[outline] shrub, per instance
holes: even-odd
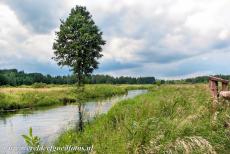
[[[47,87],[47,84],[45,83],[35,83],[31,86],[34,88],[43,88]]]

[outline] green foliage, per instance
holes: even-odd
[[[32,130],[31,126],[29,129],[29,134],[27,135],[22,135],[22,138],[23,136],[25,143],[26,141],[27,146],[32,148],[32,151],[29,153],[34,154],[40,154],[41,152],[35,150],[37,146],[38,148],[40,145],[40,138],[38,136],[34,136]]]
[[[54,84],[71,84],[76,83],[76,81],[75,77],[71,76],[56,76],[44,75],[40,73],[26,73],[22,71],[19,71],[15,69],[11,69],[7,70],[0,70],[0,86],[5,85],[15,86],[26,85],[31,85],[35,83],[39,83]]]
[[[97,84],[105,83],[120,84],[151,84],[155,83],[155,78],[153,77],[136,77],[138,78],[132,77],[125,77],[123,76],[114,78],[114,77],[107,75],[93,75],[87,78],[88,83]]]
[[[0,70],[0,86],[10,86],[31,85],[35,83],[57,84],[73,84],[77,82],[76,75],[60,76],[43,75],[39,73],[24,73],[23,71],[19,71],[15,69],[11,69],[9,70]],[[156,83],[155,78],[153,77],[125,77],[123,76],[119,77],[115,77],[107,75],[92,75],[85,78],[84,83],[89,84],[149,84]],[[193,83],[191,84],[198,83],[207,83],[208,81],[208,76],[202,76],[198,77],[179,80],[157,80],[157,84],[180,84]],[[230,76],[228,75],[215,75],[224,79],[230,80]]]
[[[57,37],[53,45],[55,57],[53,58],[57,61],[58,65],[71,67],[73,71],[76,75],[78,80],[78,84],[80,85],[84,82],[84,78],[92,73],[94,69],[98,68],[98,59],[104,55],[101,54],[102,46],[106,43],[102,38],[102,33],[99,29],[95,24],[90,13],[86,9],[86,7],[78,6],[72,9],[68,17],[65,21],[61,21],[60,31],[55,33]]]
[[[230,109],[218,109],[219,114],[217,116],[216,129],[213,129],[210,119],[210,97],[211,99],[208,88],[204,85],[162,85],[159,87],[152,87],[150,92],[132,99],[126,100],[116,104],[108,113],[97,117],[90,124],[86,125],[85,129],[83,133],[76,132],[71,130],[62,134],[55,144],[59,146],[68,145],[94,145],[94,153],[108,153],[112,154],[121,153],[200,153],[229,153],[230,149],[229,145],[230,141],[229,132],[230,134],[230,126],[226,127],[225,123],[230,123],[230,116],[225,116],[230,114]]]
[[[209,77],[210,76],[200,76],[196,77],[190,78],[178,80],[166,80],[165,82],[169,84],[186,84],[191,83],[189,84],[202,83],[208,83]],[[230,80],[230,75],[214,75],[214,76],[228,80]]]
[[[43,88],[47,87],[47,84],[45,83],[35,83],[31,86],[34,88]]]
[[[157,80],[156,83],[157,86],[160,86],[161,85],[161,81],[159,80]]]
[[[4,75],[0,74],[0,86],[8,84],[7,83],[7,79]]]
[[[0,104],[0,110],[5,108],[7,106],[6,97],[4,94],[0,93],[0,101],[1,99]]]
[[[59,76],[43,75],[39,73],[24,73],[23,71],[19,71],[15,69],[11,70],[0,70],[0,86],[16,86],[27,85],[31,85],[35,84],[35,87],[38,83],[42,85],[44,83],[49,85],[45,86],[45,85],[42,87],[46,87],[50,86],[50,84],[73,84],[77,82],[76,76],[72,75],[64,76]],[[151,84],[155,82],[155,78],[153,77],[126,77],[120,76],[122,77],[115,77],[107,75],[92,75],[87,77],[86,76],[84,83],[91,84]]]
[[[84,90],[85,88],[84,92],[78,93],[74,87],[72,86],[53,86],[53,88],[50,84],[49,87],[45,88],[40,88],[40,83],[38,88],[25,87],[21,88],[1,88],[0,97],[0,111],[3,110],[8,110],[26,108],[30,108],[47,106],[56,105],[60,105],[68,103],[75,103],[77,99],[78,100],[81,100],[86,101],[93,98],[108,97],[118,94],[125,94],[129,88],[130,89],[148,88],[150,87],[146,85],[140,86],[142,85],[118,85],[120,86],[114,85],[105,84],[95,85],[85,85]]]

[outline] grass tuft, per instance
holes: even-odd
[[[125,100],[118,103],[106,114],[95,117],[95,120],[88,124],[82,133],[71,130],[63,133],[57,140],[55,145],[59,146],[70,145],[93,145],[95,153],[101,154],[106,153],[112,154],[123,153],[191,153],[197,153],[201,154],[206,153],[215,153],[228,154],[230,150],[230,129],[228,125],[229,121],[230,109],[221,107],[218,108],[218,113],[216,117],[216,122],[214,128],[211,119],[210,113],[211,107],[211,97],[207,85],[160,85],[151,87],[149,93],[138,96],[133,99]]]

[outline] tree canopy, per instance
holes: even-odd
[[[54,52],[55,56],[54,58],[60,66],[67,66],[71,68],[71,69],[77,77],[78,86],[84,82],[84,78],[92,73],[94,69],[98,68],[98,63],[99,65],[98,59],[102,57],[102,46],[106,44],[102,37],[102,33],[96,25],[92,18],[92,17],[85,7],[80,6],[76,6],[76,7],[72,9],[68,17],[65,21],[61,20],[60,31],[56,32],[57,37],[53,45]]]

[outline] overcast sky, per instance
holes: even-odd
[[[69,74],[68,68],[60,69],[51,58],[53,56],[52,45],[55,37],[54,33],[58,30],[60,19],[65,19],[68,15],[71,8],[78,4],[86,6],[93,16],[94,20],[104,34],[103,38],[108,42],[104,47],[103,53],[104,57],[100,61],[99,69],[95,73],[109,74],[116,76],[155,76],[159,78],[170,79],[212,74],[230,74],[230,0],[146,0],[142,1],[138,0],[55,0],[0,0],[0,69],[7,68],[15,68],[29,72],[39,72],[47,74],[58,75]]]

